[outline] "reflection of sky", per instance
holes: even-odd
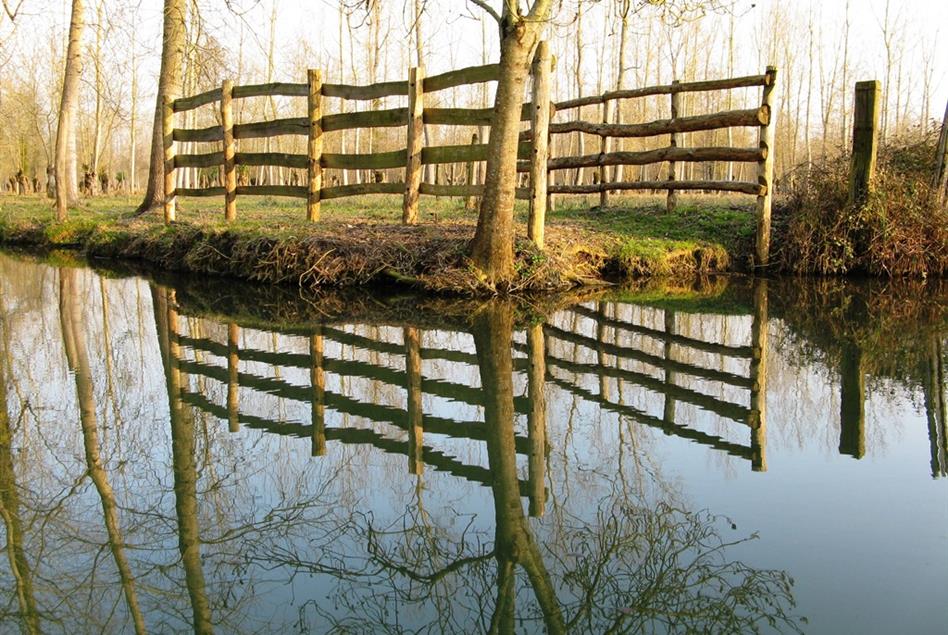
[[[867,456],[859,461],[840,455],[838,380],[825,367],[798,364],[782,321],[771,320],[768,366],[767,473],[752,473],[750,462],[630,421],[548,383],[548,499],[543,518],[530,520],[539,544],[557,550],[563,523],[594,521],[599,503],[620,480],[645,501],[664,500],[726,516],[737,525],[723,534],[725,541],[759,533],[760,539],[734,547],[727,555],[755,567],[786,570],[796,581],[795,596],[812,632],[924,632],[941,623],[943,591],[948,581],[948,514],[944,482],[931,479],[927,421],[906,389],[871,379],[867,407]],[[306,522],[357,513],[379,530],[401,529],[406,509],[424,509],[432,537],[467,539],[489,551],[494,531],[492,490],[427,466],[422,477],[409,476],[407,456],[331,441],[325,458],[310,457],[310,440],[247,429],[228,434],[226,421],[199,415],[195,425],[204,565],[212,608],[234,628],[267,628],[305,616],[317,630],[320,623],[308,599],[341,618],[347,607],[335,593],[339,581],[329,576],[298,575],[288,584],[289,571],[252,561],[256,557],[290,554],[315,563],[327,555],[326,543]],[[77,274],[85,302],[83,320],[93,368],[102,450],[117,499],[146,615],[176,629],[190,616],[185,594],[172,601],[163,592],[182,584],[176,534],[167,402],[149,286],[139,279],[106,280],[113,388],[108,387],[100,279],[86,271]],[[62,579],[79,589],[105,535],[96,493],[87,480],[69,494],[85,470],[74,385],[63,365],[56,270],[0,257],[5,323],[13,369],[7,407],[18,426],[14,439],[16,468],[25,509],[47,509],[64,500],[42,537],[33,524],[29,547],[44,550],[37,574],[46,580]],[[750,317],[677,315],[677,333],[735,346],[748,344]],[[240,411],[282,423],[310,425],[310,405],[242,388]],[[407,400],[402,387],[328,374],[326,390],[403,409]],[[746,446],[751,438],[747,426],[678,402],[676,422]],[[425,432],[424,444],[467,465],[488,467],[485,443]],[[611,399],[661,419],[665,396],[613,378],[604,386]],[[248,329],[241,329],[240,348],[309,354],[309,339]],[[442,359],[424,359],[423,377],[476,386],[481,382],[476,367]],[[404,358],[326,341],[326,358],[363,361],[403,372]],[[428,394],[423,401],[425,414],[472,422],[483,420],[483,408]],[[240,371],[308,388],[309,371],[242,361]],[[678,385],[746,406],[747,391],[708,380],[678,376]],[[703,352],[689,353],[675,345],[677,359],[745,376],[748,362]],[[473,352],[473,340],[465,333],[421,331],[421,348]],[[366,427],[394,440],[407,441],[404,430],[327,410],[326,427]],[[608,315],[661,330],[664,318],[660,309],[612,304]],[[226,325],[181,315],[179,332],[226,342]],[[580,364],[597,364],[597,351],[563,342],[548,343],[548,353]],[[604,340],[661,356],[662,343],[606,328]],[[346,331],[402,347],[402,328],[345,326]],[[214,380],[189,377],[188,386],[220,406],[226,403],[227,386]],[[548,373],[596,395],[600,392],[600,378],[549,366]],[[550,319],[559,328],[596,338],[594,322],[563,312]],[[342,533],[330,543],[328,551],[362,553],[359,536]],[[406,624],[434,619],[436,605],[401,607]],[[105,587],[113,568],[99,562],[103,598],[122,602],[117,590]],[[620,367],[662,379],[662,373],[641,362],[621,361]],[[516,374],[514,395],[527,395],[525,373]],[[267,513],[295,518],[277,531]],[[201,361],[226,368],[226,359],[200,352]],[[516,434],[527,436],[526,416],[516,416]],[[308,498],[316,501],[311,509],[286,511]],[[519,478],[528,479],[526,457],[519,455]],[[459,581],[443,582],[444,598]],[[104,617],[108,601],[94,609]],[[261,622],[242,622],[248,612]],[[380,538],[394,549],[396,538]]]

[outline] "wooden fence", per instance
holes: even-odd
[[[411,68],[408,79],[362,86],[322,83],[320,70],[309,70],[306,84],[279,83],[241,86],[225,81],[222,87],[194,96],[164,102],[166,222],[175,220],[175,196],[222,196],[225,201],[225,219],[235,219],[237,195],[291,196],[307,199],[307,219],[318,220],[321,200],[368,194],[403,194],[403,223],[417,223],[419,195],[474,197],[481,195],[484,186],[472,183],[472,163],[487,160],[486,142],[424,147],[424,125],[491,126],[492,108],[437,108],[425,106],[426,96],[446,89],[498,80],[499,65],[493,64],[456,70],[426,78],[421,68]],[[762,266],[768,262],[773,171],[774,117],[771,105],[777,70],[770,66],[763,75],[665,85],[613,92],[552,104],[550,100],[551,55],[545,42],[540,44],[532,69],[532,99],[523,106],[521,118],[531,126],[521,134],[517,172],[530,174],[529,187],[518,189],[516,197],[530,200],[528,235],[542,248],[548,194],[599,194],[604,206],[611,191],[667,190],[669,211],[675,208],[678,191],[691,190],[745,193],[757,196],[757,265]],[[323,138],[326,133],[353,129],[405,126],[406,147],[401,150],[363,154],[324,153]],[[683,116],[680,111],[680,95],[691,92],[730,90],[762,86],[761,104],[756,108]],[[259,96],[307,97],[307,117],[245,123],[234,122],[233,100]],[[757,182],[678,179],[679,163],[712,161],[757,163]],[[759,130],[758,147],[682,147],[681,133],[723,129],[750,126]],[[612,123],[614,107],[623,100],[668,94],[670,118],[642,123]],[[235,167],[242,165],[307,169],[308,185],[238,185]],[[403,181],[323,186],[322,171],[327,168],[348,170],[404,168]],[[280,135],[308,136],[307,154],[236,152],[236,140],[273,137]],[[375,100],[387,97],[407,97],[407,107],[324,115],[323,96],[351,100]],[[590,134],[600,137],[600,152],[581,156],[550,157],[551,135]],[[222,187],[176,188],[176,167],[222,167]],[[638,166],[668,162],[668,179],[609,182],[607,166]],[[422,182],[422,165],[467,163],[468,182],[462,185]],[[218,103],[220,124],[201,129],[181,129],[174,126],[175,113]],[[596,167],[600,176],[594,184],[548,185],[550,171]],[[669,146],[640,152],[611,152],[613,138],[644,138],[668,135]],[[555,114],[598,104],[602,107],[601,121],[550,122]],[[221,151],[202,154],[176,154],[175,142],[221,142]]]

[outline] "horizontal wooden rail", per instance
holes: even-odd
[[[548,191],[552,194],[593,194],[605,191],[657,190],[725,191],[761,196],[766,193],[766,188],[756,183],[728,181],[667,181],[612,182],[601,184],[569,185],[550,185]]]
[[[365,154],[346,154],[326,153],[322,154],[320,162],[323,168],[346,169],[380,169],[405,167],[407,159],[406,149],[396,150],[396,151]]]
[[[235,162],[237,165],[258,166],[272,166],[303,169],[308,168],[308,157],[303,154],[281,153],[253,153],[239,152],[235,154]]]
[[[408,119],[408,108],[395,108],[380,110],[326,115],[322,116],[322,131],[326,132],[359,128],[388,127],[394,127],[407,125]]]
[[[421,183],[418,190],[421,194],[438,196],[455,197],[481,196],[483,193],[483,185],[460,184],[456,185]]]
[[[644,165],[666,161],[687,162],[726,161],[756,163],[766,157],[768,151],[757,147],[749,148],[715,147],[681,148],[672,146],[653,150],[634,152],[616,152],[595,154],[573,157],[562,157],[548,160],[548,170],[567,169],[583,167],[622,165]]]
[[[203,168],[223,165],[224,161],[224,155],[223,151],[205,154],[181,154],[175,155],[174,164],[176,168],[181,167],[188,167]]]
[[[687,82],[634,89],[607,92],[601,95],[584,97],[555,103],[556,110],[558,111],[585,106],[601,104],[611,100],[632,98],[688,92],[697,92],[741,88],[767,85],[768,75],[753,75],[748,76],[718,80]]]
[[[405,187],[404,183],[394,182],[396,183],[367,183],[336,186],[324,188],[320,191],[320,199],[329,199],[370,194],[402,194]]]
[[[433,125],[487,126],[491,124],[493,116],[493,108],[425,108],[423,114],[423,123]],[[521,116],[521,121],[529,121],[531,117],[532,103],[526,103],[522,105]]]
[[[486,161],[488,144],[462,144],[458,145],[451,145],[422,148],[422,164],[437,164],[476,161]],[[520,142],[518,149],[518,159],[525,160],[530,158],[532,150],[532,142]]]
[[[425,78],[423,83],[425,94],[459,86],[497,80],[499,76],[499,64],[489,64],[450,71]]]
[[[710,342],[660,330],[625,321],[618,320],[604,316],[596,311],[582,305],[573,306],[570,310],[601,325],[649,337],[659,341],[671,343],[705,352],[717,354],[749,360],[752,356],[752,348],[748,346],[733,346]]]
[[[219,142],[223,140],[223,127],[219,125],[216,125],[205,128],[199,129],[174,129],[173,134],[173,140],[183,142]]]
[[[225,193],[225,187],[209,187],[207,188],[177,188],[173,191],[176,196],[187,197],[196,197],[201,198],[223,196]]]
[[[217,102],[222,99],[222,89],[219,87],[193,96],[176,99],[173,103],[173,108],[174,112],[181,112],[197,108],[201,106]]]
[[[578,120],[550,125],[550,134],[559,134],[579,132],[593,135],[626,138],[655,136],[676,133],[701,131],[732,127],[758,127],[768,125],[770,118],[770,110],[765,106],[752,109],[725,111],[701,115],[654,121],[642,124],[617,124],[590,122]]]
[[[234,125],[234,139],[263,138],[284,135],[294,135],[307,136],[309,132],[309,120],[305,117],[288,118]]]
[[[234,86],[233,91],[233,98],[246,98],[262,96],[287,96],[306,97],[308,94],[308,85],[304,83],[295,83],[276,82],[262,84]]]
[[[408,96],[408,85],[406,80],[402,81],[382,82],[369,85],[361,85],[335,84],[326,83],[322,84],[321,95],[329,97],[336,97],[353,100],[372,100],[390,96]]]
[[[238,195],[275,196],[299,198],[307,198],[308,194],[308,188],[304,186],[270,185],[251,185],[249,186],[239,186],[235,189]]]

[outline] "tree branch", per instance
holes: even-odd
[[[479,7],[486,12],[499,24],[501,24],[501,16],[484,0],[470,0],[468,1]]]

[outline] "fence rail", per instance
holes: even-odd
[[[476,197],[482,194],[484,186],[474,183],[472,164],[486,160],[487,144],[424,146],[424,125],[490,127],[494,109],[427,106],[426,96],[449,88],[498,80],[499,64],[462,68],[426,78],[422,69],[411,68],[408,79],[362,86],[321,82],[321,72],[309,70],[306,83],[273,83],[236,86],[228,80],[221,87],[192,96],[166,101],[164,121],[166,168],[165,220],[175,219],[175,196],[224,196],[226,219],[235,219],[237,195],[262,194],[307,198],[307,219],[318,220],[321,200],[374,193],[403,194],[403,223],[417,223],[419,195]],[[517,171],[529,174],[528,186],[518,191],[518,198],[530,199],[528,234],[542,248],[547,197],[551,194],[600,194],[600,205],[606,207],[610,191],[666,190],[669,210],[675,209],[678,191],[695,190],[742,193],[757,196],[757,265],[766,266],[769,256],[769,231],[772,194],[774,115],[771,104],[777,69],[770,67],[761,75],[672,84],[617,91],[555,103],[550,102],[551,55],[545,42],[540,44],[532,69],[532,99],[522,107],[521,120],[530,125],[521,135]],[[404,149],[357,154],[323,152],[323,135],[336,131],[404,127],[406,141]],[[729,90],[762,87],[759,107],[682,116],[679,97],[685,93]],[[234,122],[233,100],[260,97],[308,98],[307,116],[241,123]],[[756,163],[757,181],[680,180],[678,164],[691,162]],[[756,128],[759,132],[758,147],[682,147],[682,134],[734,128]],[[308,185],[237,185],[235,166],[268,166],[307,171]],[[621,123],[615,120],[616,104],[622,100],[669,95],[670,118],[644,122]],[[322,170],[405,170],[402,181],[323,186]],[[284,135],[308,137],[307,154],[235,151],[238,140],[270,138]],[[592,135],[600,138],[599,153],[576,156],[550,156],[552,135]],[[408,106],[352,112],[324,113],[323,98],[347,100],[376,100],[388,97],[407,97]],[[222,187],[176,188],[176,168],[223,168]],[[202,128],[177,128],[173,115],[213,104],[219,105],[221,124]],[[467,183],[422,183],[422,165],[467,164]],[[633,180],[609,179],[610,166],[649,166],[668,163],[667,179]],[[633,152],[612,150],[613,139],[651,138],[669,136],[667,147]],[[550,171],[599,169],[593,183],[551,184]],[[175,143],[222,143],[221,151],[176,154]],[[598,121],[583,120],[582,108],[599,105],[602,114]],[[572,120],[551,121],[555,115],[579,110]]]

